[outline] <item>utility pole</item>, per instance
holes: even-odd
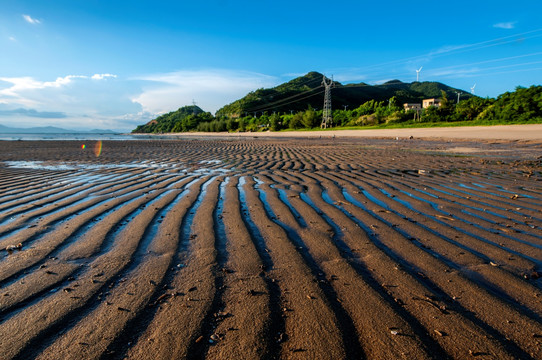
[[[457,96],[457,103],[459,103],[460,99],[460,95],[463,93],[459,92],[456,92]]]
[[[196,115],[196,103],[194,99],[192,100],[193,108],[193,115]]]
[[[327,79],[324,74],[322,84],[325,88],[324,104],[323,111],[323,116],[321,126],[322,129],[329,128],[333,126],[332,114],[331,99],[331,89],[333,86],[333,80],[328,78],[329,83],[325,80]]]

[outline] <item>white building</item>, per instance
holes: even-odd
[[[433,106],[438,108],[441,104],[441,99],[433,98],[431,99],[424,99],[423,102],[423,109],[425,109]]]

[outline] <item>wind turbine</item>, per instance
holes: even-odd
[[[476,83],[469,89],[471,89],[471,93],[474,94],[475,92],[474,91],[476,84]]]
[[[417,76],[417,80],[416,80],[418,83],[419,79],[419,74],[423,67],[423,66],[418,70],[416,70]]]

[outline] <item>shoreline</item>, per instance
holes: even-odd
[[[230,133],[224,132],[218,133],[196,132],[157,134],[129,134],[136,136],[162,136],[195,137],[217,137],[238,138],[242,137],[275,138],[357,138],[408,138],[411,136],[415,138],[438,139],[468,139],[491,140],[530,141],[542,141],[542,124],[523,124],[519,125],[504,125],[453,127],[419,128],[381,129],[353,130],[304,131],[273,132],[269,131],[263,132],[240,132]]]

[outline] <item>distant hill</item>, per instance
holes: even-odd
[[[164,114],[154,119],[143,125],[139,125],[136,129],[131,132],[136,133],[158,133],[181,132],[189,131],[195,129],[200,122],[212,121],[213,117],[210,113],[204,111],[196,105],[182,107],[175,111]]]
[[[0,133],[7,134],[61,134],[86,133],[109,134],[115,133],[114,131],[108,130],[95,129],[87,131],[68,130],[66,129],[50,126],[42,127],[20,128],[16,128],[0,125]]]
[[[240,116],[257,112],[295,112],[305,110],[310,106],[321,110],[325,91],[322,85],[323,74],[316,72],[311,72],[305,75],[270,89],[259,89],[248,94],[244,97],[218,110],[216,115]],[[364,83],[342,85],[339,81],[333,83],[334,87],[331,92],[333,108],[338,109],[348,108],[353,109],[370,100],[381,101],[386,101],[395,95],[400,103],[413,102],[421,103],[424,98],[440,97],[443,89],[447,94],[449,99],[457,99],[457,92],[462,92],[461,99],[464,100],[474,96],[464,90],[456,89],[438,82],[422,82],[404,83],[398,80],[392,80],[380,85],[371,85]]]

